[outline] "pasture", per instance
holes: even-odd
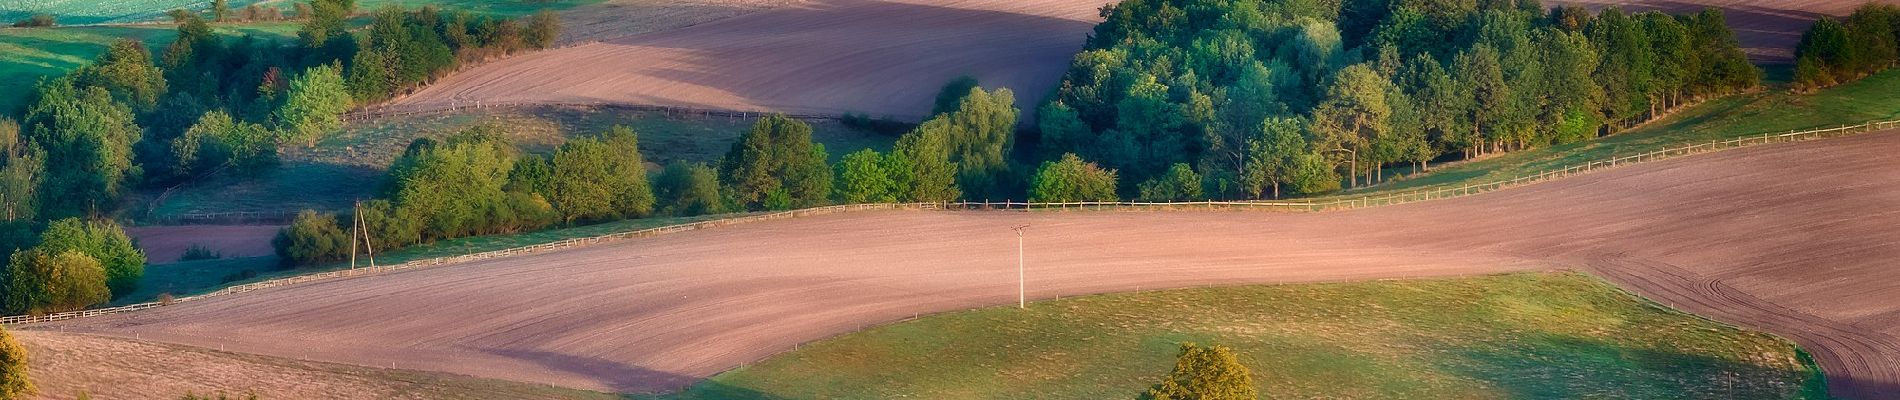
[[[1179,342],[1225,345],[1238,350],[1263,398],[1428,398],[1457,399],[1600,398],[1649,399],[1692,398],[1827,399],[1817,368],[1785,340],[1716,323],[1651,303],[1582,273],[1554,272],[1443,279],[1165,290],[1090,296],[1037,302],[1020,311],[1012,305],[929,316],[827,339],[708,379],[670,399],[1132,398],[1172,369]]]
[[[155,52],[160,52],[177,37],[176,27],[169,25],[129,25],[125,26],[90,26],[23,29],[11,28],[0,29],[0,113],[8,113],[20,107],[40,79],[56,76],[93,61],[115,41],[130,38],[143,42]],[[214,28],[224,35],[255,35],[266,38],[294,39],[297,26],[292,23],[272,22],[272,23],[222,24]]]

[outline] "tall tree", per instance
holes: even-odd
[[[149,112],[156,107],[159,97],[167,91],[167,83],[162,71],[154,62],[149,51],[142,42],[131,38],[114,42],[94,63],[76,71],[78,86],[96,86],[104,88],[118,101],[130,105],[136,112]]]
[[[761,119],[733,145],[721,162],[721,181],[739,206],[751,209],[806,207],[822,204],[831,196],[831,170],[826,163],[828,157],[823,146],[812,142],[810,125],[783,115],[772,115]],[[774,194],[783,201],[768,201]]]
[[[1316,137],[1316,148],[1338,158],[1339,162],[1350,165],[1356,182],[1359,168],[1369,172],[1377,167],[1369,145],[1389,131],[1390,106],[1386,101],[1388,82],[1365,64],[1358,64],[1342,69],[1326,90],[1326,99],[1313,113],[1312,129]]]
[[[54,255],[72,252],[86,255],[103,268],[106,286],[114,293],[124,294],[135,290],[142,276],[147,259],[144,253],[135,246],[119,225],[108,220],[83,221],[77,218],[67,218],[51,222],[41,236],[41,240],[37,248]]]
[[[124,183],[138,176],[140,171],[132,162],[132,146],[142,137],[142,131],[134,122],[131,108],[114,101],[107,90],[97,87],[76,87],[71,77],[63,77],[46,82],[39,87],[36,98],[30,102],[23,122],[27,127],[26,141],[36,144],[45,154],[45,171],[39,191],[42,217],[57,218],[101,213],[115,202]]]
[[[277,130],[283,134],[281,142],[301,142],[307,145],[313,145],[327,133],[340,128],[342,115],[350,109],[352,97],[338,69],[330,65],[321,65],[307,69],[302,75],[291,80],[284,101],[273,114]]]
[[[11,333],[7,332],[4,328],[0,328],[0,398],[12,399],[17,398],[25,398],[37,393],[37,389],[31,382],[28,375],[28,357],[25,349]]]
[[[938,202],[955,200],[963,195],[956,182],[957,166],[950,158],[951,152],[948,135],[944,129],[930,128],[932,121],[899,138],[887,161],[886,170],[892,174],[901,201],[912,202]]]
[[[896,202],[900,193],[897,183],[888,169],[890,163],[886,161],[886,157],[871,149],[865,149],[845,155],[837,164],[835,186],[838,201],[848,204],[875,203]]]
[[[553,156],[553,172],[548,199],[567,222],[644,217],[652,213],[655,202],[655,196],[649,185],[636,134],[630,129],[622,126],[614,126],[599,137],[577,139],[564,144]]]

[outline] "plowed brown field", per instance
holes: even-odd
[[[914,120],[924,117],[940,85],[959,75],[972,75],[989,87],[1009,87],[1017,93],[1019,107],[1031,111],[1055,85],[1099,17],[1096,9],[1114,0],[809,0],[687,27],[622,37],[594,29],[581,36],[603,40],[515,57],[459,73],[396,102],[399,107],[427,110],[482,103],[600,103],[653,105],[707,109],[837,115],[852,112]],[[1792,49],[1812,21],[1822,15],[1846,15],[1862,0],[1797,1],[1793,0],[1563,0],[1549,5],[1576,4],[1597,8],[1612,4],[1632,11],[1661,10],[1682,14],[1706,7],[1722,8],[1750,57],[1764,63],[1792,63]]]
[[[1558,268],[1587,270],[1662,302],[1712,318],[1789,336],[1811,351],[1827,372],[1836,395],[1849,398],[1893,397],[1900,393],[1900,234],[1900,131],[1821,141],[1763,146],[1644,164],[1517,189],[1456,199],[1334,213],[1296,214],[1233,212],[866,212],[753,224],[559,252],[266,290],[126,314],[30,327],[104,333],[277,356],[453,373],[594,389],[644,391],[671,389],[805,342],[924,313],[1015,302],[1015,224],[1028,227],[1028,294],[1035,298],[1170,287],[1459,275]]]

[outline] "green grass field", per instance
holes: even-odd
[[[354,200],[373,198],[384,169],[417,137],[440,138],[476,124],[495,124],[509,128],[510,138],[529,153],[550,153],[569,137],[597,134],[614,125],[631,126],[639,135],[641,148],[652,170],[675,160],[713,162],[723,156],[733,142],[754,123],[753,119],[687,116],[670,117],[660,113],[564,108],[486,111],[417,117],[399,117],[354,124],[312,147],[283,149],[281,166],[256,177],[219,177],[185,186],[159,199],[162,191],[135,194],[127,217],[141,221],[160,220],[181,214],[242,211],[293,212],[304,208],[327,210],[347,209]],[[834,159],[864,147],[888,151],[896,138],[853,130],[833,121],[815,121],[813,139],[825,145]]]
[[[1262,398],[1388,398],[1483,399],[1506,398],[1696,398],[1819,399],[1827,397],[1818,370],[1794,345],[1778,337],[1734,328],[1662,307],[1583,274],[1560,272],[1449,279],[1213,288],[1101,295],[1032,303],[1027,310],[1003,307],[940,314],[836,337],[716,376],[684,392],[659,399],[1133,398],[1171,370],[1178,343],[1188,341],[1233,347],[1251,369]]]
[[[1410,190],[1431,186],[1485,183],[1633,154],[1739,137],[1859,124],[1873,120],[1900,119],[1900,91],[1900,69],[1894,69],[1848,84],[1807,95],[1799,95],[1777,90],[1727,97],[1705,102],[1639,128],[1595,140],[1515,152],[1491,158],[1435,169],[1427,174],[1392,180],[1377,186],[1349,192],[1355,194]]]
[[[19,107],[40,79],[59,75],[93,61],[113,42],[126,38],[138,39],[148,45],[157,55],[176,38],[176,27],[169,25],[129,25],[125,26],[91,26],[24,29],[0,29],[0,114],[10,114]],[[284,22],[249,24],[224,24],[216,27],[220,33],[234,36],[252,34],[262,37],[288,39],[296,37],[297,24]]]

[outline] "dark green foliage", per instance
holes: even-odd
[[[28,357],[25,349],[16,338],[4,329],[0,327],[0,398],[13,399],[29,397],[37,392],[28,375]]]
[[[1810,90],[1855,80],[1872,73],[1891,67],[1900,57],[1900,6],[1874,3],[1870,2],[1856,10],[1845,22],[1824,16],[1805,32],[1796,50],[1795,88],[1799,90]]]
[[[25,128],[24,141],[35,144],[44,154],[45,169],[39,188],[41,215],[50,219],[104,213],[114,204],[125,182],[136,178],[140,171],[132,162],[132,145],[140,140],[142,132],[134,122],[132,111],[125,105],[115,102],[105,88],[75,86],[74,77],[63,77],[43,83],[28,107],[23,124]]]
[[[1611,7],[1599,16],[1577,7],[1545,11],[1537,1],[1381,1],[1128,0],[1107,8],[1084,50],[1075,57],[1061,85],[1040,113],[1041,158],[1076,152],[1141,182],[1165,173],[1176,163],[1188,163],[1209,181],[1207,196],[1265,195],[1272,182],[1291,183],[1293,175],[1319,179],[1318,163],[1302,161],[1281,179],[1267,179],[1249,163],[1251,142],[1267,119],[1306,119],[1306,151],[1321,154],[1356,181],[1381,181],[1383,166],[1407,162],[1420,168],[1444,154],[1480,155],[1579,140],[1633,126],[1695,101],[1749,89],[1759,84],[1759,71],[1749,65],[1718,10],[1680,17],[1651,12],[1632,16]],[[1332,185],[1303,180],[1305,189],[1324,191]]]
[[[948,135],[944,129],[926,129],[922,127],[898,139],[892,152],[888,157],[886,170],[892,175],[900,200],[907,202],[940,202],[957,200],[962,194],[956,183],[957,165],[950,160],[951,151]]]
[[[553,157],[553,175],[548,188],[547,199],[567,222],[592,221],[643,217],[651,214],[655,204],[654,194],[650,187],[635,133],[630,128],[615,126],[599,137],[578,139],[564,144]]]
[[[862,131],[891,136],[899,136],[915,128],[917,124],[904,122],[887,118],[873,118],[865,114],[847,113],[839,118],[840,123],[847,127]]]
[[[111,293],[106,284],[106,271],[96,259],[76,251],[52,252],[36,249],[18,252],[12,255],[5,274],[5,306],[9,315],[54,313],[77,310],[109,301]]]
[[[167,89],[167,83],[160,68],[156,66],[147,47],[140,40],[124,39],[113,43],[93,64],[82,67],[72,72],[78,86],[92,86],[104,88],[111,93],[116,101],[129,105],[137,112],[151,112],[157,105],[158,99]]]
[[[823,146],[812,142],[810,125],[782,115],[772,115],[761,119],[733,145],[721,162],[720,175],[723,186],[738,206],[748,210],[808,207],[825,203],[831,194],[831,171],[826,162],[828,157]],[[775,193],[778,201],[767,202]]]
[[[1138,185],[1139,196],[1137,200],[1154,202],[1199,200],[1203,198],[1203,181],[1201,176],[1193,171],[1191,167],[1184,163],[1177,163],[1162,175]]]
[[[1029,197],[1031,202],[1072,202],[1095,201],[1118,201],[1116,193],[1117,173],[1112,170],[1106,170],[1091,162],[1086,162],[1074,154],[1066,154],[1058,161],[1049,161],[1044,163],[1032,179],[1030,186]]]
[[[936,98],[931,114],[933,116],[951,113],[957,111],[961,105],[963,99],[978,87],[978,81],[972,77],[965,75],[951,80],[942,87]]]
[[[1190,342],[1181,344],[1181,354],[1173,371],[1160,383],[1153,386],[1138,398],[1148,400],[1248,400],[1257,399],[1258,395],[1249,369],[1241,363],[1235,353],[1231,349],[1221,346],[1201,346]]]
[[[10,119],[0,117],[0,221],[23,226],[37,217],[39,200],[37,195],[44,170],[45,154],[40,148],[24,141],[19,125]],[[0,237],[0,254],[10,254],[11,246],[5,246],[4,239]]]
[[[1007,158],[1012,144],[1019,110],[1014,107],[1014,95],[1008,88],[989,91],[973,87],[959,101],[954,111],[937,116],[919,126],[916,130],[941,132],[950,148],[950,161],[957,165],[957,182],[963,193],[970,198],[1005,197],[1003,178],[1008,172]]]
[[[655,177],[653,186],[660,212],[677,216],[687,216],[712,214],[724,211],[723,200],[719,189],[718,174],[715,169],[703,163],[687,163],[676,160]]]
[[[289,226],[285,227],[273,240],[276,253],[288,263],[295,265],[305,265],[342,260],[350,257],[350,233],[339,226],[337,216],[332,214],[323,214],[310,210],[305,210],[298,215]]]
[[[472,235],[515,232],[547,225],[557,218],[553,208],[537,194],[504,191],[514,167],[517,150],[494,127],[478,126],[456,134],[439,144],[420,143],[411,146],[408,152],[393,163],[386,181],[385,195],[392,205],[387,218],[406,221],[392,223],[413,229],[397,229],[392,232],[404,235],[379,239],[385,248]],[[588,190],[603,190],[596,199],[604,202],[603,207],[565,214],[584,219],[604,211],[603,216],[650,212],[651,198],[642,171],[630,178],[604,177]],[[607,166],[620,167],[620,160],[594,158]],[[613,144],[613,148],[633,148],[630,131],[624,144]],[[559,192],[559,160],[551,192]]]
[[[182,262],[191,261],[220,259],[224,257],[221,252],[200,245],[194,244],[185,250],[177,261]]]
[[[56,25],[56,21],[54,16],[46,14],[36,14],[26,18],[12,23],[12,27],[19,28],[34,28],[51,27]]]
[[[129,293],[136,289],[138,281],[143,275],[146,258],[143,252],[137,248],[119,225],[108,220],[83,221],[77,218],[68,218],[51,222],[41,234],[40,244],[35,248],[49,254],[61,254],[72,252],[83,254],[94,260],[104,269],[105,283],[113,293]]]
[[[835,166],[836,172],[835,185],[837,201],[846,204],[882,203],[897,202],[902,193],[894,174],[889,168],[893,167],[892,157],[887,157],[871,149],[864,149],[844,156]]]

